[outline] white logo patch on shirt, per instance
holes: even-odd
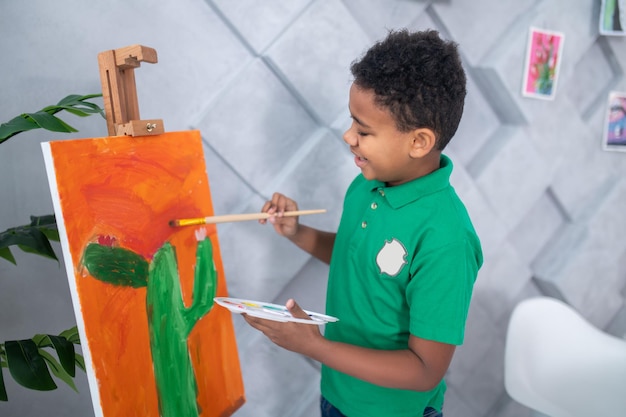
[[[381,273],[384,273],[390,276],[396,276],[405,264],[407,264],[406,257],[408,254],[403,244],[394,238],[390,242],[386,240],[383,247],[376,256],[376,262]]]

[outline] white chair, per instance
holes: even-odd
[[[505,349],[505,389],[512,398],[527,407],[552,417],[589,417],[593,416],[626,417],[626,341],[608,334],[593,326],[567,304],[549,297],[535,297],[523,301],[514,308],[508,327]]]

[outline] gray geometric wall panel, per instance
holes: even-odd
[[[595,325],[619,337],[626,337],[626,153],[602,151],[601,138],[609,91],[626,91],[626,38],[598,34],[600,0],[168,0],[157,2],[136,0],[101,2],[31,0],[27,2],[1,2],[0,121],[43,107],[70,93],[100,92],[97,53],[137,43],[157,49],[159,64],[142,66],[136,77],[142,118],[164,118],[166,131],[197,129],[201,131],[216,214],[257,211],[275,190],[294,197],[302,209],[327,208],[327,214],[301,219],[305,223],[330,230],[337,228],[345,190],[358,171],[341,135],[350,122],[347,106],[351,62],[391,28],[434,29],[458,43],[469,81],[464,118],[447,152],[456,165],[451,181],[467,206],[484,246],[485,262],[478,278],[468,320],[465,344],[458,348],[447,377],[445,417],[532,417],[534,413],[511,399],[504,390],[503,360],[507,323],[513,307],[522,299],[543,294],[564,300]],[[276,235],[271,227],[250,222],[219,225],[218,233],[231,296],[281,302],[292,296],[310,310],[323,310],[328,267]],[[247,398],[237,417],[313,417],[318,415],[319,364],[277,347],[235,315],[234,320]],[[35,257],[17,254],[18,267],[0,261],[0,340],[27,338],[40,331],[59,332],[75,322],[64,269]],[[53,212],[38,142],[55,139],[40,131],[3,144],[0,154],[0,230],[28,222],[28,215]],[[556,99],[548,101],[522,97],[521,88],[528,30],[532,26],[562,32],[565,38]],[[63,386],[50,393],[31,392],[6,381],[11,401],[0,404],[0,416],[94,415],[85,375],[77,375],[78,394]],[[106,136],[102,120],[71,120],[80,131],[72,137]]]

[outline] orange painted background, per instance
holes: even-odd
[[[98,381],[101,407],[105,417],[158,416],[157,394],[153,373],[146,308],[146,289],[116,286],[93,279],[79,263],[85,246],[103,236],[114,237],[118,246],[134,251],[150,261],[155,252],[168,240],[175,247],[185,304],[189,306],[192,296],[196,243],[194,232],[198,227],[171,228],[168,223],[172,219],[210,216],[213,212],[200,134],[195,130],[144,137],[111,137],[50,142],[61,208],[74,270],[70,280],[75,280],[78,299],[92,361],[91,365]],[[198,403],[201,417],[230,416],[244,401],[243,386],[231,316],[228,310],[215,305],[210,312],[197,323],[187,341],[198,385]],[[217,296],[227,296],[227,290],[215,226],[203,226],[212,240],[218,277]]]

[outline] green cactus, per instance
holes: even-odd
[[[136,253],[123,248],[112,246],[112,241],[100,239],[100,243],[90,243],[85,249],[82,262],[93,277],[108,283],[136,288],[143,286],[147,286],[146,307],[149,328],[152,359],[158,393],[160,414],[162,417],[199,416],[197,401],[197,385],[187,345],[187,337],[199,319],[208,314],[212,307],[217,285],[217,274],[213,260],[213,249],[210,239],[205,238],[198,242],[194,275],[193,301],[191,307],[185,307],[182,296],[175,249],[168,241],[157,251],[150,263]]]

